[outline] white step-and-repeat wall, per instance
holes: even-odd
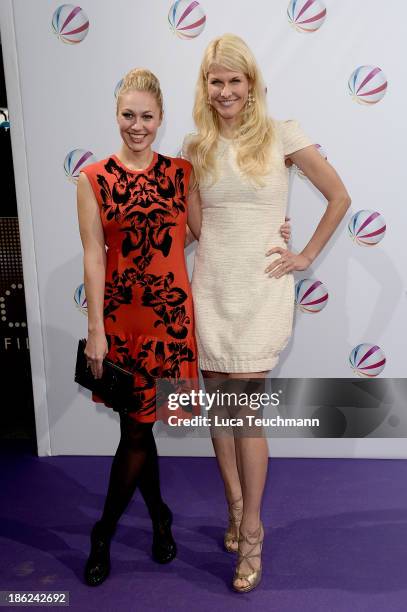
[[[293,378],[357,378],[364,370],[375,377],[400,378],[406,377],[405,254],[407,210],[403,186],[406,86],[401,49],[407,15],[407,8],[399,2],[397,11],[377,0],[357,4],[351,0],[259,0],[249,3],[239,0],[166,1],[160,0],[81,0],[80,6],[45,0],[3,0],[1,7],[3,48],[9,103],[23,253],[39,454],[111,454],[118,440],[117,414],[89,401],[89,394],[72,382],[77,339],[86,335],[86,303],[82,283],[82,252],[77,226],[75,184],[80,167],[118,150],[120,141],[115,120],[115,90],[122,76],[134,66],[148,67],[159,77],[164,94],[165,119],[155,148],[164,154],[177,155],[185,133],[193,130],[191,111],[199,64],[208,41],[226,31],[242,35],[257,56],[267,85],[270,114],[279,119],[296,118],[321,151],[339,172],[352,196],[352,207],[326,250],[306,273],[297,274],[295,334],[272,375]],[[282,439],[271,441],[271,454],[290,456],[403,456],[405,444],[401,439],[322,440],[318,439]],[[289,209],[293,227],[293,250],[303,248],[324,210],[324,200],[302,175],[292,170]],[[208,439],[175,438],[158,438],[161,454],[190,455],[212,453]],[[189,269],[193,267],[193,252],[187,256]]]

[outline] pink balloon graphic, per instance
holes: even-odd
[[[321,311],[327,304],[329,295],[327,290],[321,281],[312,279],[302,279],[295,285],[295,303],[301,311],[309,313],[316,313]]]
[[[348,229],[350,237],[360,246],[373,246],[379,243],[384,237],[386,230],[386,224],[382,215],[378,212],[370,210],[362,210],[355,213],[351,218],[348,224]]]
[[[326,17],[327,11],[323,3],[319,0],[291,0],[287,9],[287,14],[289,22],[297,31],[309,33],[317,31],[323,24]]]
[[[350,77],[348,83],[349,92],[353,100],[361,104],[370,105],[378,103],[384,96],[387,90],[387,79],[383,71],[378,67],[369,65],[365,65],[357,68]]]
[[[352,368],[357,375],[363,377],[376,377],[382,372],[385,366],[386,360],[384,353],[380,347],[376,345],[367,343],[362,343],[353,348],[349,356],[349,361]]]
[[[70,44],[76,44],[82,42],[88,33],[89,27],[89,21],[87,16],[81,7],[69,4],[65,4],[58,7],[55,11],[52,18],[52,27],[54,32],[62,42]]]
[[[92,152],[84,149],[74,149],[67,154],[64,161],[64,170],[66,175],[69,180],[75,183],[77,182],[81,169],[85,166],[97,161],[96,157],[94,156]]]
[[[205,14],[199,2],[188,0],[177,0],[171,7],[168,16],[169,23],[172,29],[179,38],[184,39],[193,39],[200,35],[205,28],[206,18]]]
[[[87,302],[85,292],[84,285],[83,283],[79,285],[75,291],[74,296],[74,301],[77,307],[80,311],[82,314],[86,315],[88,314],[87,307]]]

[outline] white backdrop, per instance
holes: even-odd
[[[385,368],[373,372],[381,377],[405,377],[404,339],[406,334],[404,241],[407,216],[401,171],[404,148],[406,90],[401,47],[407,8],[399,3],[396,16],[378,0],[369,0],[365,11],[351,0],[325,1],[326,21],[310,21],[321,28],[306,33],[293,27],[287,15],[288,0],[259,0],[249,5],[242,0],[204,0],[199,4],[182,0],[192,11],[182,24],[195,23],[203,13],[207,18],[204,27],[186,30],[194,38],[182,39],[171,29],[167,17],[172,3],[161,0],[81,0],[81,11],[64,8],[56,25],[60,35],[52,30],[53,14],[63,3],[52,1],[3,0],[1,7],[1,32],[5,67],[22,242],[39,454],[112,454],[118,439],[117,416],[111,410],[90,403],[88,394],[72,382],[77,338],[86,335],[86,319],[73,298],[82,281],[82,254],[76,218],[75,184],[63,169],[66,156],[76,148],[91,152],[99,160],[118,150],[120,143],[115,121],[114,89],[122,76],[134,66],[148,67],[159,76],[164,94],[165,119],[155,148],[164,154],[177,155],[185,133],[194,130],[191,115],[195,82],[204,49],[213,37],[230,31],[243,37],[255,53],[265,77],[271,114],[278,119],[296,118],[314,142],[320,144],[346,184],[353,200],[352,208],[329,245],[307,273],[297,274],[297,281],[304,278],[322,281],[329,295],[326,307],[314,315],[297,308],[294,335],[272,376],[280,377],[341,378],[358,377],[348,364],[351,349],[363,343],[379,346],[386,358]],[[271,441],[271,454],[286,456],[406,456],[404,440],[340,440],[284,439]],[[289,210],[293,227],[293,250],[302,249],[324,210],[324,200],[307,181],[292,172]],[[353,214],[366,209],[380,213],[381,217],[365,231],[387,224],[383,239],[373,247],[362,246],[349,237],[347,226]],[[160,453],[180,455],[212,454],[208,440],[159,439]],[[380,67],[377,79],[358,89],[371,104],[361,104],[349,94],[348,79],[359,66]],[[298,22],[318,13],[320,2],[314,1]],[[65,169],[72,175],[76,158],[74,154]],[[294,2],[296,16],[306,2]],[[63,28],[63,21],[74,10],[72,21]],[[388,81],[378,94],[369,91]],[[187,258],[190,270],[193,264],[192,252]]]

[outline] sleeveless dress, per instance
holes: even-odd
[[[311,145],[312,141],[304,134],[296,121],[274,121],[273,164],[269,174],[265,178],[265,185],[260,187],[246,178],[240,171],[236,162],[236,151],[233,139],[219,138],[216,152],[218,178],[214,184],[201,184],[202,222],[201,233],[195,256],[192,284],[196,324],[196,334],[200,368],[209,371],[231,373],[269,371],[276,365],[281,351],[286,345],[291,335],[294,305],[294,280],[292,272],[278,279],[269,277],[264,271],[268,264],[281,256],[264,257],[267,251],[274,246],[286,247],[279,230],[285,219],[288,198],[289,172],[285,165],[285,156]],[[182,152],[183,156],[188,158],[188,145],[193,134],[185,136]]]
[[[114,155],[81,169],[88,178],[99,205],[107,252],[104,304],[104,325],[109,348],[107,358],[134,374],[134,407],[138,410],[129,414],[138,422],[152,422],[156,420],[156,379],[197,379],[197,352],[194,331],[194,313],[190,286],[185,262],[184,249],[187,216],[186,203],[191,166],[187,160],[167,157],[155,152],[149,167],[141,171],[129,169]],[[94,401],[103,402],[95,394]]]

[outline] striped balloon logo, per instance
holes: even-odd
[[[81,169],[88,164],[96,162],[96,158],[93,153],[84,149],[75,149],[70,152],[66,155],[64,162],[64,167],[65,173],[68,179],[73,182],[76,183],[78,179]]]
[[[363,343],[356,346],[351,352],[349,356],[350,365],[356,374],[362,377],[376,377],[383,371],[386,362],[386,358],[382,350],[379,346],[367,343]]]
[[[387,90],[387,80],[385,75],[382,70],[378,67],[366,65],[358,67],[352,74],[349,79],[348,84],[349,92],[353,100],[359,103],[368,105],[375,104],[383,98]]]
[[[318,0],[291,0],[288,6],[287,11],[288,19],[290,23],[297,31],[309,33],[317,31],[323,24],[326,17],[327,11],[323,3]]]
[[[123,77],[122,79],[120,79],[115,88],[114,92],[114,96],[117,101],[117,99],[118,95],[121,88],[123,84],[124,80]]]
[[[386,224],[384,219],[380,213],[370,210],[361,210],[354,214],[351,218],[348,224],[348,229],[350,237],[359,245],[364,246],[373,246],[379,243],[384,237],[386,229]]]
[[[206,21],[206,16],[198,1],[178,0],[171,6],[168,16],[168,20],[171,27],[178,37],[182,39],[193,39],[200,35],[204,29]]]
[[[87,35],[89,28],[89,21],[87,16],[81,7],[69,4],[65,4],[58,7],[53,14],[52,23],[52,27],[54,32],[63,43],[74,44],[82,42]]]
[[[83,283],[79,285],[75,291],[74,296],[74,301],[78,309],[85,315],[87,315],[87,302],[85,292],[84,285]]]
[[[328,293],[326,288],[322,282],[318,280],[308,279],[302,279],[295,285],[295,303],[301,311],[311,313],[316,313],[321,311],[326,305],[328,301]]]
[[[327,154],[324,148],[319,144],[315,144],[314,146],[324,159],[327,160]],[[299,167],[295,165],[295,169],[298,176],[302,179],[307,181],[309,180]]]

